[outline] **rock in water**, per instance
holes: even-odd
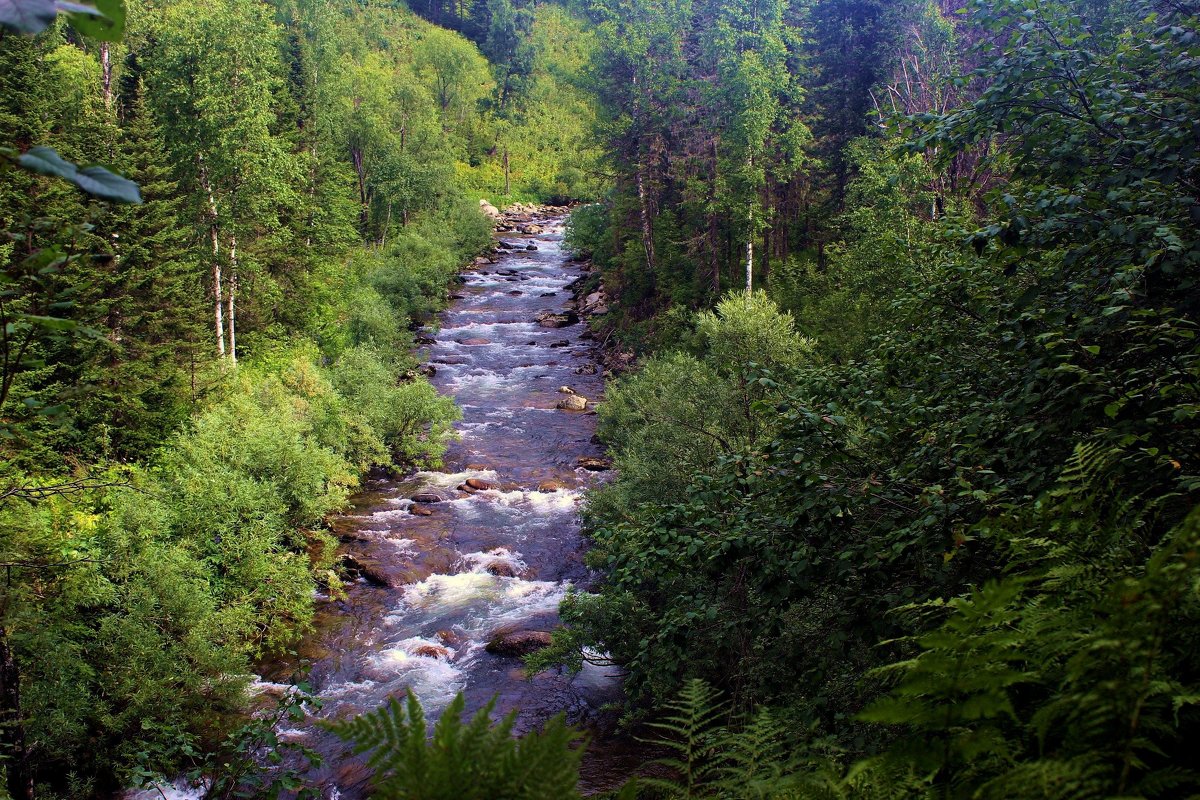
[[[475,490],[487,490],[493,488],[493,484],[485,480],[477,478],[471,478],[465,481],[465,485]]]
[[[598,457],[584,456],[577,459],[577,466],[592,471],[604,471],[612,468],[612,463],[610,459]]]
[[[414,503],[437,503],[442,502],[445,498],[438,494],[431,492],[422,492],[417,494],[416,494],[411,498]]]
[[[446,647],[430,644],[426,644],[415,647],[411,652],[411,655],[436,659],[449,658],[450,652]]]
[[[566,488],[561,482],[554,480],[546,480],[539,483],[538,487],[538,491],[544,493],[551,493]]]
[[[342,555],[342,562],[348,577],[355,578],[361,578],[372,585],[384,587],[391,587],[391,582],[385,572],[377,565],[372,562],[361,560],[350,554]]]
[[[565,396],[557,402],[556,408],[562,410],[582,411],[586,409],[588,400],[580,395],[572,394]]]
[[[486,646],[487,652],[497,656],[516,657],[523,656],[551,645],[551,633],[544,631],[525,630],[499,634],[491,639]]]
[[[426,506],[418,504],[414,504],[409,508],[410,514],[418,516],[432,516],[434,512]]]
[[[512,578],[518,576],[512,565],[503,561],[493,561],[486,565],[485,570],[489,573],[495,576]]]
[[[571,312],[557,314],[551,313],[540,315],[537,319],[538,324],[542,327],[549,328],[561,328],[570,326],[578,323],[579,319],[577,315]]]

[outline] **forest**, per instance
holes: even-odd
[[[645,766],[604,796],[618,798],[1200,798],[1200,773],[1187,755],[1200,730],[1200,292],[1200,2],[1174,0],[392,0],[0,0],[0,679],[0,797],[101,798],[184,774],[203,777],[203,797],[327,797],[294,764],[307,753],[277,736],[278,723],[320,707],[306,684],[272,717],[250,716],[246,692],[260,661],[293,648],[312,627],[316,600],[349,582],[330,523],[369,476],[438,468],[461,413],[415,354],[418,332],[444,308],[457,274],[494,245],[480,202],[571,205],[564,243],[593,269],[576,293],[603,292],[607,307],[584,323],[613,369],[596,418],[616,476],[588,491],[581,515],[596,585],[567,593],[550,644],[525,658],[528,675],[603,667],[621,675],[620,730],[645,745]],[[413,692],[378,710],[327,725],[370,758],[373,798],[577,798],[587,735],[558,717],[523,737],[490,705],[467,720],[460,697],[430,726]]]

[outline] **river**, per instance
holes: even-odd
[[[507,631],[549,631],[557,624],[556,606],[570,586],[586,586],[596,577],[583,565],[579,510],[583,490],[605,476],[579,466],[581,458],[599,456],[593,412],[556,409],[566,386],[590,400],[600,399],[605,388],[584,323],[549,329],[537,323],[539,315],[565,311],[572,294],[567,287],[585,273],[562,249],[562,218],[535,219],[544,229],[535,235],[504,234],[499,261],[467,271],[438,327],[423,333],[421,351],[435,371],[430,380],[441,393],[454,397],[464,414],[440,471],[419,472],[400,480],[368,481],[350,512],[333,523],[347,555],[372,577],[349,584],[345,599],[321,601],[314,633],[301,644],[297,659],[273,664],[259,688],[269,690],[304,665],[314,692],[324,700],[321,718],[342,718],[374,709],[411,687],[433,718],[460,691],[471,713],[496,695],[498,714],[520,709],[518,730],[528,730],[560,711],[579,724],[594,726],[600,706],[619,699],[619,679],[608,670],[590,666],[575,677],[550,671],[527,680],[519,658],[494,655],[484,648],[491,638]],[[320,751],[328,763],[314,777],[326,798],[365,797],[367,771],[341,742],[309,724],[281,732]],[[627,744],[600,736],[585,760],[583,790],[596,790],[618,784],[635,757]],[[457,489],[471,479],[484,489],[472,492]]]

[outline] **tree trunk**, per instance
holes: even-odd
[[[368,198],[365,177],[364,154],[357,148],[351,148],[352,164],[356,174],[360,205],[360,229],[365,234],[369,216]]]
[[[509,151],[507,145],[506,145],[503,151],[504,186],[504,193],[507,197],[511,192],[510,181],[510,172]]]
[[[12,800],[34,800],[33,772],[30,768],[20,701],[20,678],[19,669],[8,644],[8,631],[0,627],[0,741],[5,752],[7,788]]]
[[[236,341],[236,317],[235,304],[238,286],[237,237],[234,233],[230,239],[230,277],[228,295],[228,312],[227,316],[230,360],[235,367],[237,362]]]
[[[102,42],[100,46],[100,58],[102,70],[102,86],[103,98],[106,108],[111,110],[113,98],[112,85],[112,68],[110,50],[110,44],[107,42]]]
[[[211,242],[213,261],[212,265],[213,279],[214,313],[215,329],[219,356],[223,359],[226,353],[223,312],[222,274],[219,253],[219,233],[218,212],[213,191],[203,161],[203,156],[198,155],[197,159],[200,163],[199,175],[202,187],[207,195]]]
[[[753,231],[754,222],[753,213],[753,206],[751,206],[748,215],[749,228],[750,232],[747,238],[746,251],[746,290],[747,294],[752,293],[754,252]]]
[[[746,291],[748,295],[752,292],[753,276],[754,246],[754,200],[752,192],[748,210],[748,225],[746,251]],[[753,155],[748,156],[748,163],[749,173],[753,175]]]
[[[653,240],[653,233],[649,210],[649,202],[645,185],[644,170],[639,156],[636,174],[636,180],[639,203],[639,212],[643,244],[648,268],[652,273],[655,269],[655,256]]]

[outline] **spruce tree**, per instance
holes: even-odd
[[[141,186],[144,202],[137,206],[112,206],[102,223],[108,251],[91,262],[78,277],[95,312],[92,322],[104,335],[88,342],[79,376],[91,389],[79,415],[80,446],[88,451],[109,450],[115,456],[132,457],[158,444],[184,419],[197,392],[202,388],[202,369],[211,354],[206,337],[207,309],[199,254],[185,222],[185,200],[167,165],[158,130],[140,91],[130,106],[119,143],[120,167]]]

